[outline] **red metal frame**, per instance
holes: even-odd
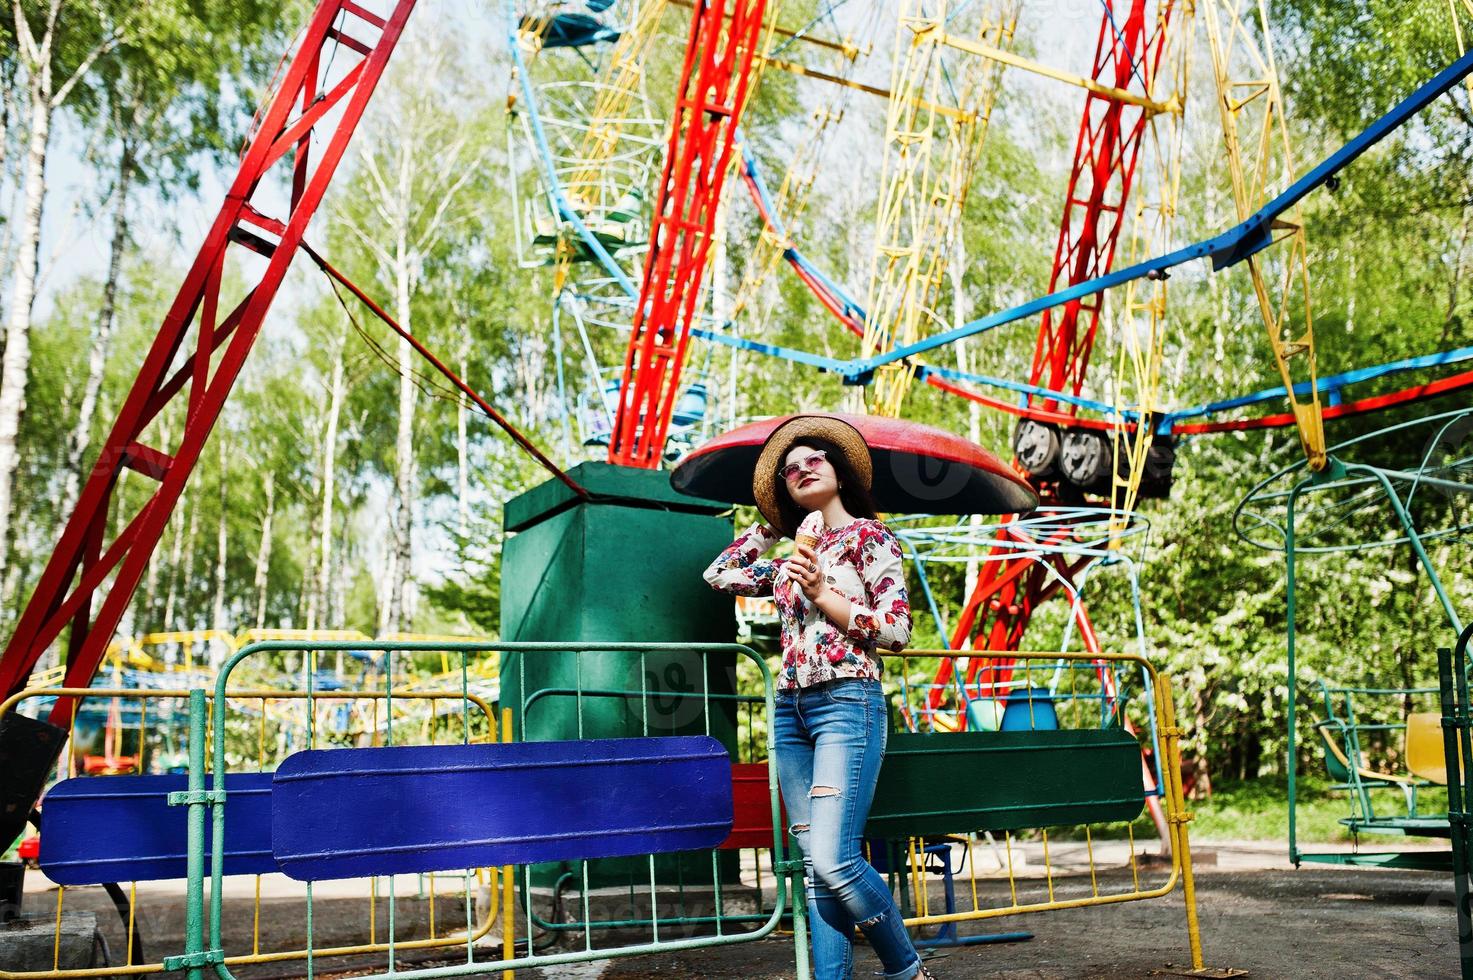
[[[1001,653],[1018,650],[1034,609],[1064,589],[1061,579],[1073,587],[1076,575],[1093,559],[1083,558],[1071,562],[1058,553],[1044,558],[1016,554],[1017,549],[1001,544],[994,546],[980,572],[977,583],[953,629],[949,648],[959,651],[996,651]],[[993,658],[971,657],[964,682],[972,685],[984,670],[990,675],[990,682],[1007,683],[1014,658],[1004,656]],[[942,707],[954,678],[953,661],[943,659],[927,698],[927,708],[933,711]],[[1078,610],[1082,644],[1087,651],[1098,652],[1100,646],[1083,603]],[[1046,547],[1059,544],[1068,534],[1067,529],[1039,543]],[[999,530],[998,541],[1020,541],[1007,526]],[[958,722],[964,729],[967,719],[961,717]],[[1050,566],[1059,577],[1048,574]]]
[[[1139,150],[1149,116],[1142,108],[1090,90],[1086,96],[1049,285],[1050,293],[1109,272],[1124,222]],[[1070,564],[1058,555],[1044,560],[1025,555],[995,559],[986,565],[953,632],[951,649],[1006,651],[1018,650],[1034,609],[1061,588],[1048,566],[1069,580],[1087,561]],[[1171,26],[1174,0],[1161,0],[1153,23],[1147,16],[1148,0],[1131,0],[1124,20],[1116,19],[1113,0],[1104,0],[1092,78],[1115,88],[1149,96]],[[1043,312],[1029,383],[1080,395],[1102,312],[1103,294],[1098,294]],[[1027,414],[1044,413],[1050,418],[1072,424],[1078,408],[1043,396],[1030,395]],[[1001,681],[1010,674],[1010,658],[973,658],[967,674],[970,682],[984,666]],[[952,662],[943,660],[928,698],[931,709],[938,708],[953,677]],[[993,401],[935,377],[926,379],[935,386],[986,404]],[[1041,487],[1045,505],[1056,501],[1056,486]],[[999,542],[1010,539],[1008,527],[999,531]],[[993,555],[1014,551],[999,544]],[[1093,642],[1093,630],[1087,630],[1086,644]]]
[[[384,18],[349,0],[320,0],[300,43],[250,138],[223,205],[160,328],[55,549],[0,661],[0,694],[20,690],[45,649],[70,625],[66,686],[86,686],[91,681],[258,334],[290,264],[416,2],[394,0]],[[125,467],[159,483],[110,544],[107,540],[110,509],[126,505],[114,491]],[[270,218],[251,205],[254,194],[291,156],[291,203],[282,219]],[[246,262],[240,274],[252,283],[234,309],[220,319],[221,288],[226,260],[241,249],[266,258],[265,268]],[[176,447],[170,452],[142,442],[156,417],[187,391],[187,417]],[[75,709],[74,699],[61,698],[51,712],[52,723],[67,726]],[[93,599],[100,589],[104,598],[94,614]],[[320,151],[308,153],[314,135]],[[179,358],[187,339],[194,346]]]
[[[642,468],[658,468],[672,416],[690,330],[700,295],[715,219],[751,77],[752,64],[760,39],[766,0],[702,0],[694,12],[663,172],[648,256],[625,362],[617,412],[607,456],[610,463]]]
[[[1091,91],[1086,97],[1048,291],[1053,292],[1108,273],[1125,219],[1138,153],[1149,116],[1143,108]],[[1112,0],[1105,0],[1092,77],[1119,90],[1134,90],[1147,98],[1164,50],[1175,0],[1163,0],[1153,26],[1147,22],[1147,0],[1130,0],[1130,9],[1123,22],[1115,20]],[[1101,317],[1104,294],[1098,293],[1043,312],[1029,383],[1079,395]],[[1043,398],[1044,408],[1073,416],[1078,409]]]

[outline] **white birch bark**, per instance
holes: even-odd
[[[331,629],[344,629],[346,622],[346,603],[351,571],[356,567],[353,563],[357,549],[351,549],[346,547],[338,551],[334,570],[331,611],[327,622]],[[350,542],[351,520],[352,515],[350,510],[345,509],[340,520],[340,539],[346,543]]]
[[[414,351],[406,340],[401,337],[398,346],[399,392],[396,443],[396,487],[397,509],[394,540],[394,572],[390,584],[387,629],[392,632],[403,632],[405,587],[412,569],[412,528],[414,497],[415,461],[413,435],[416,390],[413,379]],[[411,290],[407,256],[402,250],[396,269],[396,317],[406,330],[411,330],[410,305]]]
[[[308,508],[310,514],[306,537],[306,558],[298,591],[298,599],[296,611],[296,621],[302,623],[307,630],[315,629],[316,611],[316,564],[318,553],[316,544],[319,533],[320,506],[313,506]],[[320,475],[314,477],[314,494],[311,499],[315,504],[319,499],[316,494],[321,485]]]
[[[152,627],[155,622],[157,591],[161,558],[157,549],[151,554],[145,579],[144,596],[142,604],[143,618],[146,625]],[[166,416],[160,420],[160,440],[163,445],[171,445],[171,430]],[[176,539],[177,535],[178,516],[182,513],[183,500],[177,505],[169,523],[176,525]]]
[[[356,239],[375,260],[382,277],[394,286],[393,314],[403,329],[412,332],[412,301],[419,287],[424,259],[451,228],[475,217],[469,208],[460,207],[462,190],[479,174],[493,144],[476,136],[459,115],[446,112],[443,98],[431,90],[443,81],[452,52],[450,44],[406,51],[405,60],[415,66],[409,86],[386,93],[378,107],[394,124],[383,139],[359,149],[370,207],[365,219],[344,219]],[[413,570],[413,524],[417,467],[413,443],[417,390],[411,374],[417,363],[412,347],[400,337],[396,361],[400,376],[395,451],[394,532],[390,549],[392,560],[383,609],[385,630],[402,631],[409,614],[407,597]]]
[[[468,457],[468,413],[466,396],[461,392],[457,399],[457,513],[459,538],[463,548],[469,536],[469,480]],[[462,379],[467,377],[470,340],[468,324],[462,323],[462,338],[460,346],[458,370]]]
[[[197,528],[198,510],[197,494],[189,494],[187,488],[181,496],[179,509],[181,513],[186,502],[189,508],[189,517],[187,521],[177,524],[175,538],[171,549],[169,578],[163,618],[161,624],[163,631],[175,630],[175,609],[182,569],[186,578],[190,571],[184,569],[184,553],[187,546],[192,551]],[[188,531],[184,530],[187,523]]]
[[[83,473],[83,460],[90,443],[92,425],[104,376],[116,314],[116,298],[120,275],[122,256],[126,248],[128,229],[127,205],[133,166],[131,143],[125,139],[121,148],[113,200],[114,220],[108,267],[98,316],[91,329],[88,350],[88,367],[76,423],[67,443],[62,490],[58,515],[69,516],[75,506]]]
[[[50,52],[39,67],[41,79],[30,82],[29,125],[18,236],[5,329],[5,347],[0,359],[0,568],[6,568],[11,557],[10,526],[14,478],[19,459],[17,439],[24,408],[30,357],[29,332],[39,257],[39,246],[45,185],[45,166],[52,112],[45,91],[50,88]]]
[[[333,566],[333,514],[336,494],[335,477],[337,434],[345,393],[344,366],[344,351],[347,337],[341,337],[336,345],[329,394],[329,402],[324,440],[321,480],[323,489],[320,517],[320,539],[318,543],[317,576],[309,628],[316,628],[315,622],[319,609],[324,623],[329,619],[328,607],[330,579]]]
[[[219,440],[221,474],[219,494],[219,513],[217,523],[217,550],[215,568],[213,599],[211,609],[211,628],[229,632],[229,625],[225,619],[228,547],[227,519],[228,513],[228,482],[225,478],[226,449],[227,443],[225,439]]]
[[[17,78],[17,66],[13,60],[0,66],[0,181],[8,181],[9,175],[7,168],[9,161],[8,151],[10,147],[12,129],[19,115],[19,109],[16,97],[18,91]],[[8,281],[8,258],[10,254],[10,227],[8,223],[0,231],[0,288]],[[4,292],[0,290],[0,308],[4,308]]]
[[[11,13],[16,35],[16,52],[27,79],[27,118],[28,130],[16,251],[5,320],[5,347],[0,359],[0,571],[9,564],[14,481],[19,459],[17,439],[24,410],[30,358],[29,334],[37,280],[43,205],[46,191],[46,166],[52,117],[99,58],[122,41],[121,32],[110,31],[85,54],[69,77],[56,86],[51,65],[63,0],[52,0],[45,6],[44,23],[38,38],[20,0],[11,0]]]
[[[275,470],[268,469],[265,476],[264,485],[265,503],[260,542],[257,554],[253,584],[256,594],[256,609],[253,626],[258,629],[264,628],[268,596],[269,566],[273,542],[272,538],[275,506]]]
[[[389,625],[389,606],[387,597],[393,586],[392,584],[396,577],[396,569],[397,553],[393,547],[386,549],[384,571],[380,583],[379,594],[381,601],[379,612],[378,633],[382,635],[390,632]]]

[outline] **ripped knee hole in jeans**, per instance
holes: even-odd
[[[835,787],[823,786],[813,786],[809,793],[809,799],[820,798],[836,797],[841,795],[839,790]],[[789,827],[789,832],[793,834],[807,832],[809,828],[809,824],[794,824]]]

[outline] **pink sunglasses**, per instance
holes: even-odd
[[[827,457],[825,450],[818,450],[802,460],[801,464],[797,462],[789,463],[779,470],[779,475],[786,481],[791,482],[801,472],[806,471],[813,472],[820,463],[826,461]]]

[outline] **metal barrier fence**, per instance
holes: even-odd
[[[385,689],[392,689],[396,657],[449,653],[469,676],[472,659],[500,653],[503,713],[519,744],[529,743],[528,709],[535,695],[572,700],[558,720],[579,742],[553,739],[552,746],[580,746],[603,735],[650,740],[656,760],[662,751],[659,736],[726,734],[730,753],[738,740],[733,718],[723,726],[720,695],[710,681],[742,657],[755,666],[767,715],[772,707],[772,677],[763,659],[748,648],[733,644],[388,643],[351,643],[352,649],[386,651]],[[503,869],[502,911],[509,913],[512,880],[525,898],[521,924],[503,915],[503,944],[498,958],[477,958],[477,947],[469,941],[459,962],[416,970],[403,970],[392,927],[396,899],[394,879],[389,877],[390,937],[380,976],[438,977],[589,961],[657,952],[750,942],[775,933],[787,909],[793,879],[802,869],[779,859],[774,868],[772,909],[759,923],[726,909],[732,893],[745,890],[741,870],[716,849],[706,848],[696,858],[652,852],[607,859],[576,858],[570,862],[583,887],[580,950],[542,954],[531,941],[521,950],[513,949],[511,936],[520,924],[529,938],[538,930],[532,907],[539,883],[563,872],[534,860]],[[341,645],[276,642],[249,645],[232,656],[219,672],[213,716],[206,720],[203,692],[192,698],[191,724],[199,733],[191,747],[213,741],[213,766],[192,758],[188,793],[190,866],[186,897],[190,923],[184,953],[169,965],[186,970],[196,980],[211,966],[222,980],[232,978],[222,937],[222,880],[225,863],[225,822],[219,817],[228,798],[226,740],[229,724],[219,693],[227,690],[231,674],[249,658],[284,653],[327,654]],[[632,883],[637,868],[640,891],[647,895],[649,914],[634,921],[597,922],[592,914],[593,890],[601,881],[622,877]],[[614,662],[639,682],[620,697],[627,708],[613,719],[589,704],[601,692],[582,683],[591,656],[604,674]],[[662,891],[681,886],[680,874],[709,880],[713,916],[662,915]],[[567,691],[529,690],[528,667],[553,661],[571,669],[573,683]],[[765,795],[771,852],[782,853],[780,811],[775,774],[767,773]],[[694,682],[673,690],[656,668],[668,665],[675,654],[697,668],[681,676]],[[799,977],[808,977],[806,931],[801,903],[793,916]],[[551,840],[568,834],[560,813],[536,814],[543,835]],[[318,968],[312,942],[313,883],[307,882],[308,975]],[[205,837],[206,810],[216,808],[209,842]],[[211,856],[208,900],[204,885],[206,852]],[[771,732],[762,733],[763,756],[771,749]],[[534,799],[513,801],[519,810],[535,806]],[[597,927],[616,925],[603,943]],[[396,745],[391,725],[384,748]],[[212,788],[205,790],[206,768],[212,773]],[[595,798],[600,788],[591,783],[584,788]],[[708,935],[680,936],[698,929],[710,931]],[[510,700],[505,695],[509,685],[518,693]],[[390,718],[395,695],[389,695]]]
[[[390,722],[396,709],[453,700],[478,712],[484,723],[481,739],[496,740],[499,728],[494,708],[481,697],[460,692],[392,691],[324,691],[315,693],[269,688],[225,689],[223,703],[233,738],[232,764],[265,771],[280,761],[277,744],[294,745],[296,738],[278,740],[276,736],[287,726],[303,725],[302,742],[314,747],[322,730],[330,727],[322,718],[337,708],[355,708],[363,717]],[[57,886],[52,969],[37,971],[0,971],[0,980],[29,980],[42,977],[62,979],[157,973],[169,969],[166,956],[142,960],[134,946],[144,918],[148,919],[154,949],[159,935],[185,935],[185,919],[153,907],[140,914],[139,880],[125,880],[128,914],[122,933],[123,962],[98,967],[61,969],[63,920],[72,911],[111,908],[97,886]],[[428,935],[399,942],[399,949],[426,950],[456,946],[486,937],[496,917],[499,897],[496,868],[480,874],[487,891],[488,907],[478,921],[468,907],[474,891],[464,888],[460,903],[463,919],[447,932],[446,896],[436,895],[434,878],[428,878],[427,922],[415,921],[416,934],[422,929]],[[0,718],[27,704],[70,695],[138,706],[141,728],[151,718],[170,718],[168,707],[182,702],[186,716],[192,692],[180,689],[50,687],[28,689],[0,703]],[[250,906],[249,952],[234,953],[224,962],[236,966],[307,959],[312,953],[306,946],[294,947],[289,942],[273,945],[262,938],[263,874],[255,874],[251,889]],[[349,897],[367,907],[357,910],[367,942],[336,942],[315,952],[316,956],[354,956],[388,951],[391,943],[378,941],[380,910],[375,881],[364,882],[362,898]],[[76,776],[77,754],[68,747],[61,756],[59,777]],[[382,724],[357,733],[371,745],[381,741]],[[295,898],[295,891],[274,880],[270,888],[278,898]],[[120,832],[120,828],[99,826],[97,833]],[[422,726],[413,733],[426,735]]]
[[[1453,876],[1461,978],[1473,980],[1473,877],[1473,774],[1468,766],[1473,752],[1473,698],[1470,698],[1468,648],[1473,639],[1473,623],[1462,630],[1453,648],[1438,648],[1441,729],[1448,795],[1448,824],[1451,840],[1451,860]]]
[[[363,954],[350,967],[371,976],[447,977],[747,942],[773,935],[791,915],[798,978],[809,978],[800,862],[787,859],[775,773],[764,765],[772,746],[773,677],[760,655],[736,644],[269,642],[245,646],[222,667],[214,691],[56,690],[26,692],[0,706],[0,715],[27,697],[84,694],[92,698],[188,699],[189,784],[170,799],[188,810],[186,896],[181,955],[135,963],[130,942],[123,966],[0,974],[0,980],[80,978],[179,970],[231,980],[253,964],[300,958],[309,976]],[[957,936],[958,924],[1032,912],[1099,906],[1166,896],[1182,884],[1192,967],[1203,967],[1174,710],[1166,681],[1145,658],[1127,653],[1014,653],[1005,672],[984,665],[959,706],[980,730],[948,733],[894,732],[867,831],[872,862],[888,872],[922,944],[951,945],[992,938]],[[672,855],[668,846],[614,856],[554,857],[528,851],[525,860],[459,868],[449,897],[465,914],[436,920],[436,883],[449,869],[431,862],[417,880],[430,886],[428,937],[404,914],[408,877],[396,871],[362,877],[368,907],[367,944],[322,941],[323,898],[342,890],[308,874],[290,895],[305,908],[306,939],[292,948],[263,948],[257,874],[252,929],[243,936],[238,889],[229,894],[226,805],[242,799],[231,778],[308,757],[354,758],[340,773],[363,783],[385,775],[382,751],[423,745],[438,754],[425,765],[460,765],[445,752],[492,743],[564,752],[612,736],[668,747],[692,736],[719,739],[737,821],[727,841]],[[930,696],[937,659],[958,657],[951,651],[910,651],[887,657],[886,685],[898,723],[918,715],[907,707]],[[377,691],[315,690],[313,660],[346,647],[384,655]],[[356,860],[352,834],[298,825],[278,808],[271,819],[311,845],[277,861]],[[460,662],[459,690],[406,690],[407,659]],[[1135,837],[1142,810],[1151,802],[1162,810],[1167,860],[1152,863]],[[536,838],[556,838],[567,829],[567,814],[530,795],[511,802],[537,813]],[[306,690],[230,687],[234,673],[307,679]],[[351,735],[332,731],[332,712],[349,702],[370,722]],[[497,675],[503,697],[499,712],[472,690],[470,677]],[[468,930],[476,885],[492,905]],[[290,723],[305,728],[300,740],[267,738]],[[594,799],[607,789],[596,780],[580,786]],[[271,793],[301,773],[275,775]],[[571,886],[578,898],[567,907],[557,900]],[[319,751],[329,744],[360,746],[341,753]],[[551,664],[568,683],[547,683]]]
[[[756,894],[756,909],[751,912],[727,912],[721,915],[690,914],[685,880],[678,875],[671,901],[679,912],[677,920],[681,926],[706,927],[720,921],[726,925],[766,922],[776,907],[769,907],[767,883],[777,879],[781,855],[771,850],[770,815],[752,824],[759,815],[750,811],[757,794],[766,792],[770,776],[764,735],[767,730],[764,696],[714,692],[709,698],[719,705],[734,704],[737,714],[736,771],[733,778],[735,791],[745,797],[748,807],[738,806],[733,841],[749,846],[738,847],[743,875],[750,872]],[[640,912],[641,901],[631,886],[624,900],[613,904],[605,894],[600,904],[623,906],[617,917],[595,918],[584,910],[586,901],[580,876],[570,871],[560,875],[552,885],[547,916],[534,908],[534,897],[523,890],[522,899],[531,927],[551,933],[653,927],[653,920]],[[553,698],[577,696],[587,699],[609,699],[623,702],[627,711],[649,699],[647,692],[626,688],[546,688],[534,691],[524,700],[524,718],[530,716],[534,707],[554,704]],[[566,911],[563,895],[566,888],[579,887],[578,916]]]
[[[1135,654],[1032,652],[995,654],[973,651],[971,657],[1002,657],[1011,662],[989,692],[986,667],[972,693],[992,694],[959,706],[982,731],[933,734],[893,733],[870,818],[868,835],[905,840],[899,862],[882,857],[906,898],[907,926],[943,928],[938,946],[967,942],[955,934],[956,924],[1028,913],[1106,905],[1163,897],[1182,885],[1191,968],[1204,969],[1180,763],[1179,728],[1168,682],[1147,659]],[[886,683],[896,715],[917,719],[941,658],[965,659],[952,650],[914,650],[886,656]],[[1169,862],[1148,861],[1136,838],[1136,819],[1153,799],[1162,806]],[[984,873],[978,866],[990,858],[994,868]]]

